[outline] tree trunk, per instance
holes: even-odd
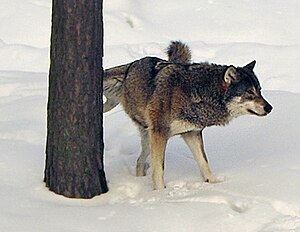
[[[103,164],[102,89],[102,83],[103,71],[102,67],[103,43],[102,0],[53,0],[52,17],[51,52],[51,61],[49,77],[48,114],[45,175],[44,180],[51,191],[71,198],[90,198],[108,191]]]

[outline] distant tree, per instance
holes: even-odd
[[[90,198],[108,191],[103,164],[102,89],[102,83],[103,71],[102,67],[103,47],[103,37],[102,0],[53,0],[52,14],[51,57],[49,80],[47,135],[45,174],[44,180],[51,191],[72,198]]]

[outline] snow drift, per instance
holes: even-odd
[[[145,177],[135,177],[135,163],[140,151],[138,132],[120,106],[104,115],[105,137],[105,164],[110,192],[90,200],[70,200],[49,192],[43,184],[44,155],[46,127],[47,79],[49,55],[51,0],[2,0],[0,14],[0,91],[0,231],[11,232],[54,231],[69,232],[96,231],[159,231],[262,232],[283,232],[300,231],[300,189],[299,185],[300,167],[299,157],[300,151],[299,135],[300,125],[300,79],[298,74],[300,47],[299,13],[300,7],[298,0],[279,1],[239,1],[193,0],[185,2],[167,0],[162,2],[158,0],[150,1],[109,0],[104,2],[105,42],[104,66],[109,67],[129,62],[144,56],[158,56],[165,59],[165,49],[170,40],[181,39],[191,45],[194,62],[205,61],[226,64],[243,65],[256,58],[257,64],[255,70],[264,90],[264,94],[274,107],[274,111],[265,118],[247,116],[236,119],[229,126],[207,128],[204,132],[205,144],[210,164],[215,174],[224,178],[223,182],[216,184],[203,183],[198,168],[188,148],[179,137],[174,137],[168,144],[166,156],[166,189],[162,191],[152,191],[150,173]]]

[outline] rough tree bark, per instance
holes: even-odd
[[[47,131],[46,160],[44,181],[51,191],[71,198],[90,198],[108,191],[103,164],[103,143],[102,110],[102,81],[103,71],[102,67],[103,41],[102,0],[53,0],[52,14],[51,57],[49,80],[48,112]]]

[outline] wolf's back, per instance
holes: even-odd
[[[171,63],[184,64],[189,64],[191,60],[191,51],[187,45],[179,41],[172,41],[168,47],[166,51],[168,57],[168,61],[164,60],[154,57],[146,57],[128,64],[123,65],[107,69],[104,72],[103,89],[103,93],[107,99],[104,105],[103,112],[107,112],[112,109],[120,103],[120,99],[121,97],[123,84],[129,72],[131,77],[137,80],[144,77],[148,77],[150,79],[154,79],[156,74],[162,69]],[[141,89],[149,87],[147,86],[142,86]],[[130,86],[134,89],[137,88],[134,86]]]

